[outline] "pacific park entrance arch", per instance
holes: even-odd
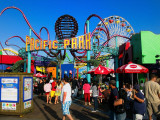
[[[63,39],[60,34],[59,36],[57,37],[62,39],[50,40],[50,37],[49,32],[47,28],[43,27],[40,30],[40,34],[42,29],[46,29],[48,36],[48,40],[42,40],[41,36],[37,34],[29,22],[23,11],[18,8],[14,7],[7,7],[0,13],[0,17],[7,9],[15,9],[21,12],[26,22],[30,29],[30,34],[26,36],[26,40],[19,36],[13,36],[8,39],[5,44],[8,45],[8,40],[12,39],[13,38],[18,38],[23,42],[24,42],[26,46],[22,48],[19,49],[19,54],[23,56],[28,58],[28,61],[27,72],[30,73],[31,67],[31,53],[37,51],[43,51],[50,57],[54,58],[54,59],[59,55],[63,60],[65,57],[65,51],[68,50],[70,51],[71,55],[79,61],[82,62],[87,62],[82,59],[82,58],[86,56],[87,56],[87,60],[90,60],[92,55],[94,58],[91,59],[97,59],[103,53],[109,53],[115,60],[115,68],[118,68],[118,38],[124,38],[130,40],[130,37],[123,35],[117,33],[113,34],[116,29],[112,29],[110,32],[111,28],[108,26],[112,24],[119,25],[121,25],[127,28],[125,25],[124,21],[121,20],[120,17],[111,17],[107,19],[103,19],[99,16],[95,14],[90,15],[85,22],[84,29],[84,34],[80,36],[76,37],[75,38],[76,32],[73,30],[77,30],[77,28],[76,24],[74,24],[75,20],[74,18],[68,15],[64,16],[63,17],[64,21],[63,25],[62,22],[58,28],[64,26],[64,28],[66,28],[64,20],[68,22],[71,18],[73,20],[72,24],[75,25],[74,29],[70,32],[74,33],[74,36],[69,37],[71,38],[66,37]],[[101,25],[98,25],[91,33],[89,28],[90,20],[93,17],[97,17],[100,21]],[[105,37],[105,41],[101,41],[100,36],[99,38],[100,35],[97,36],[97,32],[104,32],[102,33]],[[111,47],[109,43],[111,39],[112,39],[115,38],[115,46]],[[116,72],[116,77],[117,87],[119,87],[118,77]],[[87,74],[87,79],[89,83],[90,81],[90,74]],[[90,67],[89,63],[87,63],[87,71],[89,71]],[[33,38],[31,35],[32,32],[37,38]],[[62,30],[59,33],[63,34]],[[63,50],[64,54],[62,56],[62,52]],[[73,28],[70,25],[69,28]]]

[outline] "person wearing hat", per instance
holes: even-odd
[[[141,93],[139,85],[134,85],[133,90],[133,95],[134,101],[133,108],[133,112],[134,116],[133,114],[133,120],[142,120],[145,112],[146,110],[146,106],[144,102],[144,95]]]

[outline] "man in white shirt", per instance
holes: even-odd
[[[151,75],[151,80],[145,83],[145,95],[147,102],[147,108],[149,116],[149,120],[152,120],[152,115],[155,114],[157,118],[157,120],[160,120],[160,85],[156,82],[157,78],[158,77],[154,74]]]
[[[73,120],[72,116],[70,114],[69,109],[72,101],[71,96],[71,87],[69,83],[68,84],[68,80],[64,80],[63,78],[62,83],[63,81],[64,85],[62,89],[60,98],[62,105],[63,116],[62,120],[65,120],[66,115],[70,120]]]

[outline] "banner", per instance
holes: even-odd
[[[36,66],[36,70],[41,72],[45,73],[45,67],[42,67]]]
[[[30,107],[31,107],[31,100],[24,102],[24,109],[26,109]]]
[[[23,102],[30,100],[32,100],[33,88],[33,78],[31,77],[24,77],[23,80]]]
[[[1,80],[0,84],[1,88],[1,95],[0,99],[1,97],[0,101],[3,102],[19,102],[19,77],[0,77],[0,82]]]
[[[6,103],[2,102],[2,110],[16,110],[16,103]]]

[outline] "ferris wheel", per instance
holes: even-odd
[[[113,48],[118,47],[129,40],[127,38],[130,38],[135,32],[134,31],[134,30],[127,20],[126,20],[123,18],[119,16],[111,16],[109,17],[108,17],[104,19],[103,19],[105,24],[107,27],[109,31],[109,35],[111,39],[110,39],[108,43],[108,47],[109,47]],[[103,32],[105,31],[99,30],[98,29],[95,33],[95,43],[99,44],[100,45],[101,45],[108,40],[107,35]],[[114,60],[112,59],[109,60],[109,66],[107,67],[114,69]],[[105,29],[105,27],[101,20],[97,26],[97,28],[100,27],[104,29]],[[115,35],[121,36],[125,36],[126,38],[122,37],[113,37],[114,35],[117,36]],[[96,53],[93,54],[96,56]],[[107,53],[103,53],[101,54],[105,54]],[[116,41],[117,38],[117,43]]]

